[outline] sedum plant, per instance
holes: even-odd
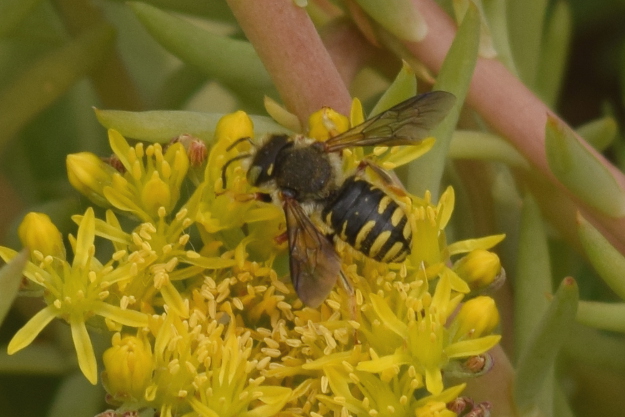
[[[6,154],[4,195],[9,195],[3,228],[16,219],[0,252],[6,264],[0,269],[2,340],[7,350],[0,357],[2,375],[26,375],[28,383],[53,377],[55,387],[40,404],[29,404],[28,387],[0,381],[0,404],[9,415],[194,416],[564,416],[614,413],[621,399],[589,394],[581,402],[576,394],[594,380],[609,393],[609,380],[622,381],[623,309],[624,176],[602,153],[617,136],[616,122],[609,114],[573,130],[556,114],[572,29],[571,8],[566,2],[392,0],[325,0],[108,2],[7,0],[0,7],[0,39],[9,59],[0,62],[10,76],[0,82],[0,148]],[[322,142],[428,89],[448,91],[457,98],[446,118],[415,146],[348,148],[341,153],[342,170],[348,175],[366,159],[399,178],[391,194],[401,205],[413,230],[412,252],[401,263],[380,263],[334,239],[344,276],[318,308],[306,307],[291,284],[284,212],[280,206],[263,200],[248,179],[249,153],[271,134],[303,135]],[[373,183],[383,174],[367,173]],[[319,225],[318,213],[306,213]]]

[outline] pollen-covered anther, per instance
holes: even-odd
[[[261,352],[264,354],[273,358],[277,358],[281,356],[281,351],[278,349],[265,348],[261,348]]]
[[[385,153],[389,148],[388,146],[377,146],[373,148],[373,153],[375,156],[379,156]]]
[[[179,245],[184,247],[188,243],[190,239],[190,235],[188,234],[182,234],[178,240],[178,243]]]
[[[100,291],[98,294],[98,299],[103,300],[107,299],[109,297],[110,293],[109,291]]]
[[[60,299],[55,299],[57,300],[54,300],[53,304],[55,307],[56,308],[60,310],[62,306],[62,303]]]
[[[161,206],[160,206],[157,211],[157,213],[158,217],[162,219],[166,217],[167,215],[167,211],[165,207]]]
[[[197,259],[201,257],[201,255],[194,251],[190,250],[186,252],[186,256],[190,259]]]

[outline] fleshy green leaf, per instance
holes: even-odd
[[[582,324],[599,329],[625,333],[625,303],[611,303],[580,301],[577,313],[577,321]]]
[[[416,78],[413,70],[408,64],[404,62],[400,71],[393,82],[383,94],[369,114],[369,118],[374,116],[417,94],[417,89]]]
[[[208,76],[215,78],[234,91],[259,103],[268,91],[273,91],[273,84],[270,77],[250,43],[214,34],[204,30],[189,22],[147,4],[131,1],[130,6],[141,22],[159,44],[186,63],[200,70]]]
[[[0,268],[0,324],[3,322],[18,292],[22,276],[22,272],[29,258],[29,250],[23,250],[8,263]]]
[[[515,66],[510,47],[507,11],[508,0],[489,0],[483,2],[483,9],[489,24],[494,46],[498,56],[496,57],[514,74],[518,74]]]
[[[453,134],[449,150],[449,157],[456,159],[472,159],[498,161],[516,167],[529,168],[529,164],[513,146],[498,136],[491,133],[475,131],[467,131],[457,130]]]
[[[597,272],[607,284],[621,299],[625,300],[625,276],[622,271],[625,271],[625,258],[618,250],[614,248],[604,236],[594,227],[580,215],[578,215],[578,231],[581,243],[588,258]]]
[[[457,99],[451,111],[439,126],[432,130],[431,134],[437,140],[431,151],[409,166],[409,174],[406,188],[415,195],[423,195],[426,190],[431,190],[434,201],[438,198],[441,179],[452,135],[468,90],[477,58],[480,36],[481,21],[479,13],[475,7],[470,4],[460,27],[439,73],[434,89],[447,91],[454,94]]]
[[[514,388],[514,398],[520,415],[535,415],[538,410],[539,395],[544,388],[544,383],[551,371],[558,353],[572,328],[577,308],[579,293],[577,283],[571,278],[565,278],[562,282],[552,301],[522,352],[518,362],[517,369],[516,384]]]
[[[509,0],[508,3],[507,15],[511,49],[513,53],[513,58],[520,76],[527,86],[532,87],[535,82],[541,49],[543,34],[544,21],[547,10],[548,0],[536,0],[532,1],[520,0]]]
[[[515,337],[516,351],[520,353],[526,345],[533,332],[549,305],[546,295],[552,292],[551,268],[546,234],[539,208],[529,192],[524,198],[521,216],[519,243],[516,276],[514,281],[515,297]]]
[[[20,24],[41,1],[42,0],[3,0],[0,4],[0,38],[4,37],[20,25]]]
[[[599,151],[603,151],[616,139],[618,131],[618,126],[615,119],[613,117],[607,116],[587,123],[576,129],[577,133],[587,141],[594,148]]]
[[[208,143],[212,142],[217,123],[224,114],[206,113],[183,111],[155,111],[135,112],[111,110],[101,110],[95,109],[97,119],[104,127],[116,129],[123,137],[153,142],[168,142],[173,138],[185,133],[199,138]],[[250,116],[254,124],[254,130],[258,137],[266,133],[290,133],[287,129],[279,125],[269,118],[261,116]]]
[[[572,17],[569,4],[565,1],[558,1],[554,6],[544,34],[544,39],[541,46],[540,57],[538,64],[534,90],[542,98],[545,103],[551,107],[555,106],[562,84],[567,61],[572,32]]]
[[[611,217],[621,217],[625,215],[625,194],[612,175],[596,156],[590,153],[567,126],[554,117],[549,116],[546,125],[546,139],[545,143],[547,159],[551,170],[558,179],[574,194],[589,205]]]
[[[105,58],[114,42],[114,32],[112,28],[104,23],[85,32],[67,44],[39,60],[19,77],[11,83],[9,87],[0,93],[0,149],[12,137],[29,121],[63,94],[80,78],[93,69]]]
[[[427,27],[425,21],[411,0],[387,0],[381,3],[377,0],[355,0],[368,14],[388,31],[400,39],[417,42],[423,39],[427,33]]]

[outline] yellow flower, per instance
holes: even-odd
[[[499,323],[499,314],[493,298],[486,296],[479,296],[464,303],[459,312],[454,319],[454,323],[452,326],[455,330],[454,340],[473,339],[489,334],[494,330]]]
[[[501,264],[499,258],[495,253],[482,249],[474,249],[455,263],[453,269],[461,278],[467,282],[472,289],[484,288],[492,284],[501,272]]]
[[[491,299],[479,298],[465,302],[455,319],[450,319],[470,289],[461,269],[451,267],[450,256],[490,249],[501,236],[447,243],[445,232],[454,208],[454,189],[448,188],[436,204],[429,193],[421,198],[398,192],[396,197],[408,215],[414,238],[412,253],[404,263],[386,264],[365,257],[340,240],[335,244],[342,263],[342,276],[319,308],[306,308],[289,283],[290,268],[283,208],[260,200],[247,179],[251,153],[263,140],[254,141],[253,121],[242,111],[221,118],[209,153],[194,138],[183,135],[168,146],[138,144],[131,147],[117,131],[109,130],[109,140],[121,168],[116,170],[89,153],[67,157],[71,183],[99,204],[109,207],[103,220],[96,218],[92,209],[71,218],[78,224],[77,238],[70,237],[74,258],[66,260],[59,232],[45,215],[31,213],[20,228],[21,239],[33,252],[23,274],[44,290],[47,306],[22,328],[8,345],[10,354],[28,345],[55,316],[69,321],[81,370],[92,383],[97,380],[96,359],[86,327],[93,325],[112,334],[112,345],[104,354],[104,384],[119,413],[147,410],[165,417],[256,417],[292,414],[318,416],[351,415],[361,417],[392,415],[423,417],[446,417],[456,415],[446,405],[457,400],[465,385],[446,386],[442,376],[469,359],[489,356],[484,353],[500,340],[491,334],[499,318]],[[322,141],[349,128],[349,120],[328,108],[311,116],[309,136]],[[404,163],[426,149],[404,153],[396,147],[371,150],[389,165]],[[354,169],[369,150],[359,148],[342,151],[344,170]],[[352,126],[362,120],[362,109],[355,100],[350,117]],[[109,257],[95,247],[96,236],[114,250]],[[17,252],[0,247],[0,257],[9,261]],[[179,190],[183,181],[190,186],[188,197]]]
[[[103,360],[105,371],[103,375],[103,384],[116,402],[142,402],[145,391],[152,377],[154,362],[150,344],[143,332],[139,332],[139,336],[133,336],[127,335],[122,338],[120,332],[113,334],[112,347],[106,350],[103,355]]]
[[[104,188],[112,184],[113,178],[119,172],[111,166],[103,162],[101,158],[89,152],[80,152],[82,153],[71,154],[67,156],[66,161],[69,183],[76,189],[96,204],[103,207],[111,207],[110,203],[104,195]]]
[[[41,255],[61,258],[65,258],[65,249],[60,231],[55,227],[48,215],[41,213],[32,212],[27,214],[21,223],[18,229],[18,234],[23,246],[28,248],[32,251],[38,251]]]
[[[159,217],[159,210],[163,207],[166,213],[171,213],[180,196],[180,187],[189,167],[189,160],[184,146],[180,143],[173,143],[165,152],[160,144],[154,144],[144,147],[141,142],[132,148],[118,132],[112,129],[109,132],[109,140],[111,147],[125,169],[124,174],[117,172],[113,175],[111,183],[103,187],[102,191],[105,199],[114,207],[120,210],[134,215],[144,221],[150,221]]]
[[[134,327],[147,326],[147,316],[137,311],[129,310],[118,305],[107,302],[109,295],[108,287],[120,279],[133,275],[133,267],[129,264],[116,267],[113,259],[103,266],[94,256],[95,218],[93,209],[88,208],[81,220],[76,238],[70,237],[74,254],[72,264],[63,258],[56,258],[36,252],[38,264],[29,262],[24,271],[24,276],[45,289],[44,298],[48,305],[28,321],[14,336],[8,346],[8,353],[12,354],[28,346],[50,321],[57,316],[69,322],[80,369],[90,382],[96,384],[97,378],[96,359],[86,327],[86,321],[97,315],[121,324]],[[0,257],[7,261],[13,258],[17,253],[11,249],[0,247]]]
[[[331,137],[336,136],[340,133],[344,132],[348,129],[350,124],[348,118],[340,114],[328,107],[323,107],[323,108],[313,113],[309,118],[309,131],[307,136],[318,141],[325,141]]]

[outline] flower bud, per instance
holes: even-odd
[[[82,153],[71,154],[67,156],[66,163],[68,174],[68,178],[73,187],[75,188],[95,203],[103,207],[110,207],[110,203],[106,199],[103,194],[104,187],[111,184],[113,175],[118,172],[116,169],[102,161],[98,156],[88,152],[80,152]]]
[[[349,122],[348,118],[340,114],[328,107],[323,107],[322,109],[315,112],[309,117],[309,131],[308,136],[317,140],[318,141],[324,141],[345,131],[349,128]]]
[[[153,369],[153,357],[150,344],[145,337],[127,336],[122,338],[119,332],[112,337],[112,346],[103,353],[103,360],[105,371],[103,378],[106,390],[117,400],[126,401],[130,399],[139,400],[143,399],[145,390],[148,386],[151,380]]]
[[[228,138],[227,142],[231,143],[239,139],[248,137],[251,138],[254,136],[253,125],[252,121],[246,113],[242,111],[238,111],[233,113],[225,115],[218,121],[215,131],[215,137],[217,141]]]
[[[23,246],[29,248],[31,251],[36,250],[40,252],[45,256],[49,255],[54,257],[65,258],[65,249],[60,231],[52,222],[49,216],[42,213],[30,212],[23,219],[18,229],[18,234]]]
[[[499,323],[500,317],[494,299],[487,296],[479,296],[464,303],[454,320],[454,324],[457,328],[455,335],[454,340],[459,340],[468,338],[473,339],[490,334]]]
[[[495,253],[482,249],[475,249],[455,263],[453,269],[461,278],[467,282],[472,289],[477,289],[484,288],[490,285],[494,282],[501,272],[501,264],[499,258]]]

